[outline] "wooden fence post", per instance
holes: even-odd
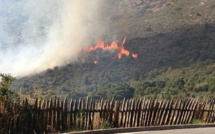
[[[180,101],[179,100],[178,98],[175,103],[172,107],[173,107],[172,110],[172,116],[170,118],[169,125],[173,125],[174,123],[174,119],[177,117],[175,115],[177,110],[176,110],[178,106]]]
[[[211,123],[211,118],[214,107],[214,105],[215,101],[213,100],[211,100],[208,112],[207,114],[206,123]]]
[[[173,100],[170,100],[170,103],[167,110],[166,118],[164,122],[165,125],[168,125],[171,117],[173,104]]]
[[[57,120],[56,122],[57,118],[56,115],[57,117],[57,98],[55,95],[54,99],[53,110],[53,127],[56,131],[57,129]]]
[[[150,101],[148,100],[146,100],[143,108],[144,109],[143,112],[142,125],[142,126],[146,126],[147,119],[148,109]]]
[[[63,100],[59,101],[61,102],[61,109],[60,107],[61,111],[61,118],[62,116],[61,123],[61,130],[64,130],[65,128],[64,119],[65,121],[64,112],[64,101]]]
[[[151,103],[149,107],[149,115],[147,123],[147,126],[151,126],[152,124],[151,123],[153,118],[152,118],[154,110],[155,99],[153,99],[152,98]]]
[[[93,107],[92,103],[92,99],[91,98],[89,105],[89,121],[88,125],[89,123],[88,130],[89,130],[93,129],[91,128],[92,124],[92,117],[91,119],[92,113],[92,108],[93,110],[92,105]]]
[[[95,109],[95,102],[93,100],[93,102],[92,105],[93,103],[92,109],[93,107],[92,111],[93,110],[92,116],[92,120],[91,129],[95,128],[94,127],[93,124],[94,126],[94,121],[95,111],[94,113]]]
[[[61,129],[61,125],[60,120],[61,122],[60,110],[61,112],[60,103],[60,98],[57,98],[57,103],[56,107],[57,113],[56,121],[57,125],[56,123],[57,127],[57,130],[60,130]]]
[[[51,127],[52,125],[52,97],[50,100],[49,106],[48,110],[49,108],[49,114],[48,123]]]
[[[188,112],[188,107],[190,106],[191,102],[190,98],[189,101],[188,99],[183,110],[183,112],[180,119],[181,119],[180,122],[180,124],[183,124],[183,121],[186,116],[187,110]]]
[[[186,124],[191,123],[191,122],[193,119],[195,115],[196,110],[198,105],[198,100],[196,100],[196,102],[195,100],[191,109],[191,112],[190,112],[186,122],[185,121]]]
[[[88,98],[87,96],[85,107],[85,109],[86,113],[85,111],[86,116],[85,121],[85,125],[84,129],[88,129],[88,124],[89,126],[88,122],[89,112],[89,103],[88,105],[89,101],[88,103]]]
[[[124,118],[123,127],[126,127],[127,117],[127,115],[128,111],[127,113],[128,109],[128,100],[125,101],[125,105],[124,112],[125,110]]]
[[[120,127],[123,127],[123,123],[124,113],[125,103],[125,99],[124,97],[121,107],[121,116],[120,123]]]
[[[110,115],[109,113],[109,120],[110,126],[114,126],[114,124],[112,124],[113,120],[113,115],[115,103],[116,102],[112,99],[110,102],[109,111]]]
[[[154,109],[153,112],[151,122],[150,124],[153,125],[155,125],[156,121],[156,117],[158,113],[159,102],[157,101],[156,100],[154,105],[156,105],[152,108]]]
[[[141,118],[140,120],[141,116],[142,104],[142,99],[140,99],[138,104],[137,113],[137,123],[136,127],[139,127],[140,125]]]
[[[68,129],[68,124],[67,120],[68,116],[67,117],[68,110],[67,106],[68,106],[67,102],[67,98],[65,98],[63,104],[64,102],[63,113],[63,118],[64,116],[63,123],[63,130]]]
[[[113,126],[118,128],[119,126],[119,114],[120,104],[117,100],[117,102],[115,102],[115,113]]]
[[[73,99],[71,99],[70,104],[70,124],[69,128],[73,128],[73,114],[74,110],[73,112],[74,103]]]

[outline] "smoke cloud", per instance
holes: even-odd
[[[26,0],[1,0],[0,3],[0,73],[9,73],[15,76],[22,76],[42,71],[48,68],[52,68],[56,66],[64,65],[67,61],[72,62],[77,60],[80,50],[88,46],[91,42],[99,39],[105,32],[106,28],[102,19],[101,0]]]

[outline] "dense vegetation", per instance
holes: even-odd
[[[12,83],[15,79],[15,78],[8,74],[0,74],[0,100],[1,102],[8,101],[8,102],[11,101],[15,102],[19,102],[19,95],[15,93],[10,90],[10,87]]]
[[[116,60],[116,54],[107,52],[100,50],[87,54],[86,53],[80,54],[85,58],[85,62],[78,62],[69,64],[63,67],[55,67],[38,74],[17,79],[12,85],[11,90],[15,91],[19,91],[32,97],[47,97],[56,95],[67,96],[70,98],[89,97],[96,99],[102,98],[115,98],[119,100],[125,97],[127,98],[152,97],[169,99],[170,98],[187,98],[196,97],[203,100],[214,96],[215,86],[214,82],[215,78],[215,19],[213,14],[215,9],[214,2],[210,0],[204,3],[200,0],[190,1],[181,0],[173,2],[167,0],[157,4],[156,1],[147,1],[136,4],[135,7],[123,4],[121,0],[121,8],[109,11],[114,21],[111,23],[118,33],[124,33],[117,37],[128,36],[128,40],[124,46],[130,51],[138,54],[138,58],[134,59],[130,57],[124,57],[120,60]],[[98,60],[98,64],[93,63],[94,59]],[[104,39],[110,41],[111,39]]]
[[[194,64],[193,65],[188,67],[172,68],[167,68],[163,70],[158,70],[156,69],[147,74],[147,78],[143,81],[135,82],[133,86],[137,86],[135,92],[135,96],[138,97],[144,96],[155,97],[163,98],[167,99],[174,98],[197,98],[200,100],[204,100],[213,98],[215,94],[215,82],[214,84],[215,76],[215,72],[214,61],[210,60],[207,60],[207,61]]]

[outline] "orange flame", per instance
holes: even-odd
[[[126,36],[123,40],[122,46],[123,45],[124,45],[126,41]]]
[[[137,54],[133,53],[132,52],[132,57],[135,58],[139,57],[138,56]]]
[[[120,51],[118,53],[118,59],[121,59],[122,57],[122,55],[129,56],[130,54],[130,52],[124,48],[124,46],[126,42],[126,37],[125,37],[122,42],[122,45],[120,46],[118,46],[118,41],[114,41],[109,45],[105,45],[104,41],[100,41],[94,46],[89,46],[91,47],[87,48],[87,51],[92,52],[90,51],[94,51],[98,49],[109,50],[116,50]],[[132,54],[133,59],[134,58],[137,58],[137,54]],[[94,62],[96,65],[95,61]]]
[[[97,64],[98,62],[99,61],[94,61],[94,64]]]

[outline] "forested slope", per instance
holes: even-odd
[[[80,52],[81,58],[84,62],[81,60],[74,63],[70,63],[65,66],[52,68],[38,74],[34,74],[23,78],[19,78],[13,83],[12,90],[20,91],[21,88],[22,93],[31,95],[32,97],[36,94],[47,96],[52,95],[61,95],[76,98],[89,96],[95,98],[101,97],[122,99],[124,97],[156,97],[160,98],[181,97],[198,97],[202,99],[210,97],[214,95],[215,58],[215,14],[214,16],[215,6],[213,0],[209,0],[205,1],[201,0],[187,1],[183,0],[171,1],[164,1],[156,0],[150,1],[144,0],[128,1],[113,1],[112,5],[106,5],[110,16],[106,17],[107,21],[111,21],[110,32],[104,38],[105,42],[110,42],[115,39],[109,36],[114,34],[116,38],[121,40],[124,36],[128,36],[125,44],[125,48],[130,51],[138,54],[138,58],[127,57],[123,56],[121,60],[118,60],[115,52],[110,52],[99,50],[92,52]],[[97,64],[92,63],[95,59],[99,61]]]

